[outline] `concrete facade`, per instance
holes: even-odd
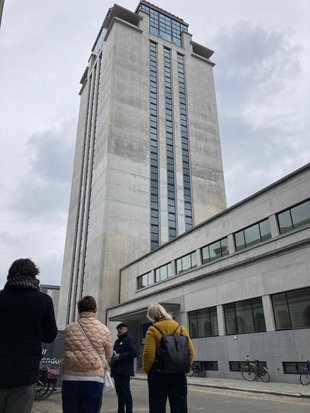
[[[1,25],[2,16],[3,12],[4,4],[4,0],[0,0],[0,27]]]
[[[150,302],[164,303],[178,321],[189,328],[189,314],[193,311],[215,307],[217,313],[218,335],[193,339],[197,360],[218,362],[218,370],[207,372],[207,376],[240,378],[240,371],[231,371],[229,362],[242,362],[247,354],[252,358],[267,362],[272,381],[296,382],[296,378],[291,374],[283,374],[283,363],[292,362],[302,362],[309,358],[310,320],[306,321],[302,328],[296,328],[277,330],[272,299],[274,294],[293,291],[310,287],[309,275],[310,233],[310,163],[304,167],[254,195],[216,215],[174,240],[134,261],[121,270],[120,304],[107,312],[110,321],[125,321],[131,323],[133,331],[139,330],[139,326],[147,322],[146,309]],[[228,334],[224,311],[225,304],[252,299],[257,297],[261,298],[266,331],[244,334]],[[243,249],[236,250],[235,236],[240,230],[267,219],[270,225],[271,236],[267,239]],[[307,206],[308,217],[304,224],[283,233],[280,232],[278,213],[302,203]],[[202,261],[202,248],[224,237],[228,237],[228,254],[205,264]],[[178,274],[176,264],[179,258],[194,251],[197,255],[196,266]],[[156,282],[155,274],[158,268],[170,262],[173,268],[170,278]],[[150,274],[150,285],[140,288],[137,279],[144,274]],[[306,302],[302,305],[310,309],[310,293]],[[136,339],[141,343],[141,333]]]
[[[192,215],[192,224],[196,225],[225,208],[226,204],[213,75],[213,64],[209,59],[213,52],[192,41],[192,36],[186,32],[181,33],[182,47],[149,33],[149,15],[141,10],[134,13],[115,4],[108,12],[93,48],[89,63],[82,77],[81,99],[72,185],[58,314],[58,322],[60,329],[76,317],[76,302],[85,294],[93,295],[97,300],[100,320],[106,320],[106,309],[119,303],[120,286],[119,269],[151,250],[151,202],[150,183],[151,177],[150,154],[150,40],[157,45],[157,83],[158,176],[159,246],[169,241],[168,229],[167,166],[166,139],[165,134],[164,49],[168,49],[171,56],[174,156],[174,166],[176,236],[185,232],[184,192],[181,132],[177,58],[184,55],[185,72],[187,120],[189,152]],[[152,6],[156,10],[177,22],[179,19]]]

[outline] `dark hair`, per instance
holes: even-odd
[[[96,301],[95,301],[94,297],[90,296],[86,296],[84,297],[78,301],[78,311],[79,313],[84,312],[93,312],[95,313],[97,309]]]
[[[33,261],[28,258],[21,258],[16,260],[12,263],[12,264],[8,272],[8,276],[7,277],[8,279],[16,275],[18,275],[34,277],[40,272],[38,267],[35,265]]]

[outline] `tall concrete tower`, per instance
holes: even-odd
[[[81,79],[81,98],[72,186],[58,315],[60,328],[75,318],[77,301],[82,295],[92,294],[98,302],[99,318],[105,320],[106,309],[118,303],[119,283],[119,269],[135,259],[169,241],[225,208],[226,204],[213,75],[213,64],[210,60],[213,51],[193,41],[188,31],[188,24],[181,19],[143,0],[134,13],[116,4],[108,11],[92,50],[88,65]]]

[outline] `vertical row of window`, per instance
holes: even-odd
[[[83,166],[82,171],[83,174],[81,182],[80,205],[79,219],[78,224],[79,229],[78,234],[76,257],[75,270],[75,275],[76,279],[75,282],[74,297],[77,302],[80,298],[79,289],[81,285],[81,279],[83,275],[82,270],[83,272],[84,266],[83,262],[85,255],[85,245],[86,247],[85,238],[86,224],[88,213],[87,209],[89,182],[89,162],[91,147],[91,135],[93,120],[93,111],[95,87],[96,71],[96,65],[95,65],[89,78],[90,91],[89,98],[89,103],[87,111],[87,121],[85,131],[85,140],[83,158]],[[72,310],[76,315],[76,302]]]
[[[140,4],[139,9],[150,15],[149,16],[150,26],[149,30],[152,35],[158,36],[170,42],[174,43],[179,46],[181,46],[181,35],[182,31],[188,32],[188,26],[168,16],[159,12],[144,4]]]
[[[150,176],[151,178],[150,183],[151,209],[150,211],[151,215],[150,219],[151,223],[151,249],[157,248],[159,245],[159,179],[158,148],[158,95],[157,91],[158,87],[157,72],[157,44],[153,42],[150,42]]]
[[[183,175],[184,197],[185,226],[186,231],[187,230],[193,227],[192,207],[191,188],[190,176],[189,153],[188,130],[187,108],[186,105],[185,77],[185,71],[184,56],[179,53],[177,58],[178,66],[178,78],[179,90],[180,112],[181,138],[182,155]]]
[[[86,225],[87,229],[85,247],[84,259],[83,278],[83,284],[84,282],[85,273],[86,267],[86,256],[88,244],[89,227],[90,217],[90,211],[91,195],[93,184],[94,167],[95,153],[96,140],[97,132],[98,107],[100,89],[101,79],[101,70],[102,54],[99,50],[100,55],[99,55],[95,69],[94,74],[96,73],[96,82],[95,89],[96,93],[93,112],[94,111],[93,135],[93,139],[91,145],[90,162],[91,166],[89,182],[89,202],[87,216],[87,223]]]
[[[88,240],[89,218],[93,171],[93,163],[95,147],[98,95],[99,94],[100,68],[101,57],[94,66],[88,80],[89,86],[87,106],[86,123],[84,139],[83,156],[81,170],[81,176],[79,198],[79,212],[76,224],[76,235],[72,262],[71,283],[72,287],[71,300],[68,309],[67,317],[68,321],[74,320],[76,309],[76,303],[81,296],[83,287],[85,268],[87,244]]]
[[[102,49],[104,41],[105,32],[103,28],[101,28],[101,31],[92,50],[92,54],[93,52],[97,57]]]
[[[176,205],[175,182],[174,150],[173,122],[172,95],[172,81],[171,58],[171,50],[167,48],[164,48],[164,81],[165,103],[165,118],[166,140],[167,162],[167,187],[168,209],[168,228],[169,240],[176,238]]]

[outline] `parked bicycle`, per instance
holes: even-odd
[[[205,377],[204,361],[193,361],[190,371],[187,374],[188,377],[197,376],[201,377]]]
[[[308,385],[310,382],[310,362],[308,359],[305,364],[304,368],[300,375],[300,383],[303,385]]]
[[[242,371],[242,376],[245,380],[250,381],[258,380],[260,377],[263,382],[267,382],[266,383],[270,381],[270,376],[268,371],[266,367],[260,364],[259,360],[254,360],[252,361],[248,359],[248,356],[246,356],[246,360],[243,364]]]
[[[58,368],[40,368],[39,373],[39,378],[37,382],[34,399],[37,400],[44,400],[51,396],[56,389],[56,384],[59,377],[60,373]]]

